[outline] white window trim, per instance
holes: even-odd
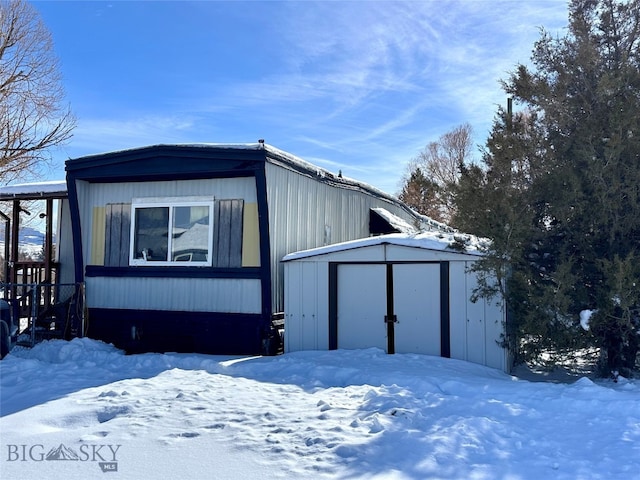
[[[214,198],[208,197],[173,197],[157,198],[136,198],[132,199],[131,210],[131,217],[129,255],[129,266],[172,266],[193,267],[212,266],[213,256],[214,208]],[[148,261],[144,259],[135,258],[135,254],[134,250],[136,229],[135,218],[136,220],[135,210],[141,208],[164,207],[169,208],[168,228],[168,232],[171,232],[171,226],[173,222],[175,207],[192,207],[205,206],[209,208],[208,243],[208,253],[206,261],[191,261],[187,262],[181,261]],[[168,235],[167,251],[169,256],[172,248],[172,235]]]

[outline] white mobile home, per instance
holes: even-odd
[[[506,371],[510,368],[506,351],[501,345],[505,322],[505,307],[502,301],[479,299],[475,302],[471,299],[477,284],[477,275],[468,269],[478,259],[479,252],[472,248],[463,251],[453,248],[454,235],[445,233],[427,233],[418,235],[383,235],[290,254],[284,258],[285,272],[285,351],[324,349],[348,349],[378,347],[390,353],[417,353],[461,359]]]
[[[88,313],[88,335],[114,344],[129,351],[179,351],[240,354],[265,352],[273,335],[272,317],[283,310],[283,268],[280,259],[288,253],[368,236],[400,231],[387,219],[399,218],[411,226],[425,220],[397,199],[360,182],[341,177],[261,142],[247,145],[159,145],[67,160],[66,166],[75,256],[75,281],[85,283]],[[445,229],[443,225],[432,223],[430,228]]]

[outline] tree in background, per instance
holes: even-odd
[[[586,336],[579,328],[579,312],[586,309],[598,312],[590,320],[588,339],[602,349],[604,369],[621,371],[634,368],[638,349],[640,260],[640,94],[640,3],[609,0],[573,0],[569,7],[569,27],[567,36],[558,39],[544,32],[534,47],[531,68],[520,64],[504,85],[506,92],[525,108],[527,119],[499,114],[483,158],[484,167],[462,175],[457,218],[465,217],[469,231],[490,237],[494,243],[484,266],[487,271],[508,260],[510,270],[504,291],[511,307],[512,346],[525,359],[576,348]],[[478,205],[469,205],[476,184],[484,190],[476,199]]]
[[[33,7],[21,0],[1,1],[0,2],[0,126],[2,133],[0,140],[0,182],[6,183],[29,174],[36,173],[39,166],[50,159],[49,149],[62,144],[70,138],[75,121],[68,107],[61,105],[64,95],[51,36]]]
[[[436,141],[430,142],[409,165],[407,174],[402,183],[402,189],[399,198],[420,213],[447,224],[451,222],[455,208],[455,188],[459,179],[461,166],[465,165],[470,159],[472,144],[472,127],[468,124],[463,124],[444,134]]]
[[[425,176],[420,166],[414,166],[404,183],[401,191],[398,196],[400,200],[410,206],[419,213],[434,219],[440,221],[441,215],[437,202],[436,193],[438,187],[436,183]]]

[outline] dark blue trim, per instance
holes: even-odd
[[[248,279],[261,279],[261,271],[260,267],[227,268],[203,267],[173,266],[149,266],[119,267],[87,265],[85,275],[87,277],[101,277],[154,278],[215,278]]]
[[[177,352],[219,354],[253,355],[262,353],[263,343],[262,315],[215,312],[201,312],[89,308],[88,337],[111,343],[129,353],[156,352]]]
[[[143,148],[108,153],[67,160],[66,171],[73,172],[77,178],[92,181],[134,181],[137,176],[143,181],[161,178],[169,178],[176,179],[175,175],[180,175],[182,179],[199,178],[207,178],[207,174],[225,172],[224,176],[228,176],[254,170],[265,162],[265,152],[261,149],[227,148],[212,146],[157,145]]]
[[[450,358],[450,264],[446,261],[440,262],[440,305],[441,335],[441,356],[443,357]]]
[[[414,212],[405,204],[394,197],[363,183],[336,176],[326,171],[319,172],[317,168],[298,161],[292,156],[269,147],[252,146],[212,145],[158,145],[88,156],[67,160],[65,169],[69,173],[74,173],[76,178],[94,182],[140,181],[207,178],[214,174],[220,174],[225,177],[236,175],[262,168],[267,161],[309,176],[322,183],[326,183],[339,188],[361,191],[374,197],[384,199],[405,210],[408,215],[417,218]]]
[[[328,306],[329,350],[335,350],[338,348],[337,332],[338,331],[337,324],[337,316],[338,284],[337,277],[338,263],[333,262],[329,262],[328,267],[328,293],[329,291]]]
[[[77,193],[76,180],[74,175],[67,173],[67,179],[68,201],[69,201],[70,215],[74,262],[74,275],[76,284],[84,282],[83,269],[84,262],[82,248],[82,235],[78,200]]]
[[[255,172],[257,202],[258,210],[258,215],[261,275],[262,311],[265,318],[269,318],[269,320],[265,327],[270,327],[270,316],[273,312],[272,297],[272,288],[278,288],[278,286],[273,286],[271,279],[271,244],[269,224],[268,195],[267,188],[266,171],[263,164],[262,168]]]
[[[386,263],[386,310],[385,321],[387,329],[387,354],[395,354],[395,317],[394,288],[393,265],[392,263]]]

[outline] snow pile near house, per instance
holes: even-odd
[[[231,357],[179,354],[126,355],[111,346],[87,339],[48,341],[30,350],[16,350],[0,363],[2,453],[0,457],[0,477],[27,479],[58,478],[73,479],[96,478],[117,468],[117,479],[187,478],[192,479],[405,479],[448,478],[574,479],[578,478],[625,479],[637,477],[640,467],[637,445],[640,441],[640,384],[633,381],[595,383],[583,377],[572,384],[531,383],[482,366],[459,361],[419,355],[387,355],[379,350],[297,352],[276,357]]]

